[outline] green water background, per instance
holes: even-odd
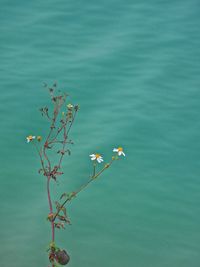
[[[71,257],[70,267],[196,267],[200,267],[200,166],[199,162],[200,150],[199,134],[200,130],[200,30],[200,8],[199,1],[166,1],[122,0],[82,1],[78,0],[54,1],[1,1],[0,22],[1,37],[0,46],[1,77],[0,82],[0,130],[0,177],[1,181],[0,192],[0,266],[5,267],[47,267],[48,263],[45,252],[50,236],[50,229],[45,219],[48,211],[45,179],[37,174],[39,162],[33,147],[26,143],[25,137],[30,134],[46,134],[47,124],[37,111],[40,107],[49,103],[46,91],[42,87],[43,82],[50,84],[57,80],[59,88],[71,95],[70,102],[79,103],[81,108],[71,134],[75,144],[72,150],[72,156],[67,158],[64,162],[65,175],[60,178],[59,186],[52,187],[52,194],[56,198],[58,192],[74,190],[86,181],[91,169],[91,164],[88,155],[97,151],[103,154],[105,161],[109,159],[115,146],[123,146],[127,156],[125,160],[119,162],[102,177],[77,197],[69,207],[68,212],[73,224],[64,231],[56,233],[60,246],[66,248]]]

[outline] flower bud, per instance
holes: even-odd
[[[53,221],[54,217],[54,213],[49,213],[47,219],[47,220],[52,221]]]
[[[38,143],[39,142],[43,139],[42,138],[41,136],[37,136]]]
[[[73,109],[73,105],[69,103],[67,106],[68,109],[71,110]]]
[[[79,105],[75,105],[74,107],[75,111],[78,111],[80,109]]]

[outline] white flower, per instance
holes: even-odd
[[[98,164],[99,163],[103,162],[103,159],[101,155],[99,154],[91,154],[90,156],[92,161],[93,160],[97,160]]]
[[[28,144],[30,142],[37,137],[30,135],[26,137],[27,141]]]
[[[119,148],[115,148],[114,147],[113,152],[117,152],[120,157],[122,155],[125,156],[125,154],[123,151],[123,148],[121,147],[117,147]]]

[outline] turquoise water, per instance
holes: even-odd
[[[199,162],[200,150],[199,132],[200,128],[200,49],[200,31],[199,2],[194,0],[186,1],[132,1],[128,0],[78,1],[8,1],[1,1],[1,16],[0,20],[1,36],[0,46],[1,74],[0,84],[1,92],[0,120],[1,124],[0,153],[1,169],[0,206],[1,210],[0,235],[0,266],[17,267],[48,266],[47,256],[45,251],[50,238],[50,230],[46,218],[48,209],[44,178],[38,175],[39,161],[33,147],[26,144],[25,137],[30,134],[38,134],[45,135],[48,125],[40,115],[37,109],[49,102],[47,94],[42,85],[44,81],[51,85],[56,80],[59,88],[71,94],[70,102],[79,103],[81,108],[71,134],[75,144],[72,151],[72,156],[65,159],[64,166],[65,175],[60,178],[59,185],[52,188],[54,199],[60,192],[74,190],[86,181],[91,169],[91,164],[88,155],[96,151],[102,153],[106,161],[111,156],[113,147],[122,145],[127,155],[125,160],[118,162],[69,205],[68,212],[73,224],[64,231],[56,233],[59,245],[67,249],[71,257],[70,267],[98,267],[200,267],[200,166]]]

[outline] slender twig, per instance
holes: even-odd
[[[93,168],[93,178],[95,176],[96,170],[96,163],[94,163]]]
[[[103,167],[101,171],[100,171],[96,174],[94,175],[84,184],[76,191],[72,193],[73,195],[74,196],[75,196],[82,191],[93,181],[103,173],[106,169],[110,167],[114,160],[112,159],[110,163],[108,163]],[[55,214],[53,218],[53,220],[54,222],[56,218],[59,214],[59,213],[68,201],[70,201],[72,197],[68,197],[63,203],[64,204],[61,204],[59,208]]]
[[[49,175],[51,172],[51,163],[46,153],[46,148],[44,144],[43,151],[44,157],[47,161],[48,163]]]
[[[59,160],[58,167],[59,168],[61,168],[61,164],[65,153],[65,149],[67,142],[68,135],[71,128],[75,120],[76,115],[77,111],[75,111],[74,116],[73,115],[72,120],[67,131],[67,128],[68,118],[65,123],[60,129],[65,129],[62,131],[64,131],[63,135],[63,139],[62,143],[63,143],[62,149],[63,153],[61,153],[61,156]],[[54,142],[53,140],[59,135],[55,135],[57,136],[50,142]]]
[[[64,138],[63,143],[61,156],[58,164],[58,167],[60,170],[61,166],[62,160],[64,156],[65,152],[66,140],[67,139],[66,132],[66,127],[64,127]]]
[[[47,189],[48,199],[49,205],[50,213],[53,213],[53,209],[52,204],[50,192],[50,181],[51,177],[48,177],[47,182]],[[54,224],[55,223],[51,222],[52,232],[52,241],[54,241],[55,233],[54,228]]]
[[[39,156],[42,167],[44,174],[45,175],[46,175],[46,171],[44,165],[44,163],[41,152],[39,151],[38,147],[34,141],[33,143],[36,149]]]
[[[70,125],[67,131],[66,135],[68,136],[70,130],[75,120],[77,111],[76,109],[75,112]]]
[[[57,140],[56,139],[59,134],[65,126],[66,122],[65,124],[63,124],[61,128],[59,128],[56,134],[53,139],[48,142],[48,144],[52,144],[57,142]]]

